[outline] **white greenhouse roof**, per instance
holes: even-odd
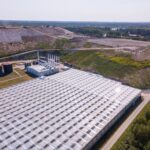
[[[26,82],[6,89],[0,90],[0,150],[57,150],[81,150],[98,134],[102,131],[105,126],[126,106],[135,98],[139,95],[141,91],[121,84],[121,83],[102,77],[102,76],[74,69],[69,70],[47,77],[43,80],[37,79]]]

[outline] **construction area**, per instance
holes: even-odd
[[[0,90],[0,141],[0,150],[19,150],[21,149],[26,150],[64,150],[89,150],[119,119],[130,107],[134,105],[141,95],[141,90],[126,86],[119,82],[105,78],[103,76],[71,68],[67,68],[66,70],[44,78],[42,80],[39,78],[19,84],[15,86]]]

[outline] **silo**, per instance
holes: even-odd
[[[0,66],[0,76],[4,75],[3,74],[3,69],[1,65]]]
[[[33,65],[37,65],[39,63],[37,61],[33,61]]]
[[[29,66],[33,65],[32,64],[30,61],[28,64],[27,62],[28,66]]]
[[[28,66],[27,67],[27,63],[24,64],[24,69],[26,70]]]
[[[13,72],[13,65],[9,63],[5,63],[3,64],[4,74],[8,74],[12,72]]]

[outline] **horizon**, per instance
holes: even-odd
[[[74,20],[76,21],[71,20],[73,21],[65,20],[59,20],[61,21],[57,20],[12,20],[14,19],[10,20],[0,19],[1,23],[2,21],[7,22],[61,22],[59,23],[63,22],[67,22],[65,23],[69,22],[76,23],[82,23],[80,22],[85,23],[150,23],[150,21],[146,22],[142,21],[135,22],[137,21],[112,21],[114,22],[110,21],[82,21]]]

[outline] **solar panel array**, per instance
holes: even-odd
[[[102,133],[104,128],[110,123],[118,113],[120,113],[124,107],[128,105],[133,99],[139,95],[141,91],[121,84],[121,83],[105,78],[99,75],[81,71],[74,69],[70,69],[70,70],[47,77],[43,80],[37,79],[20,84],[6,89],[0,90],[0,149],[3,150],[54,150],[79,150],[85,148],[92,140],[97,135]]]

